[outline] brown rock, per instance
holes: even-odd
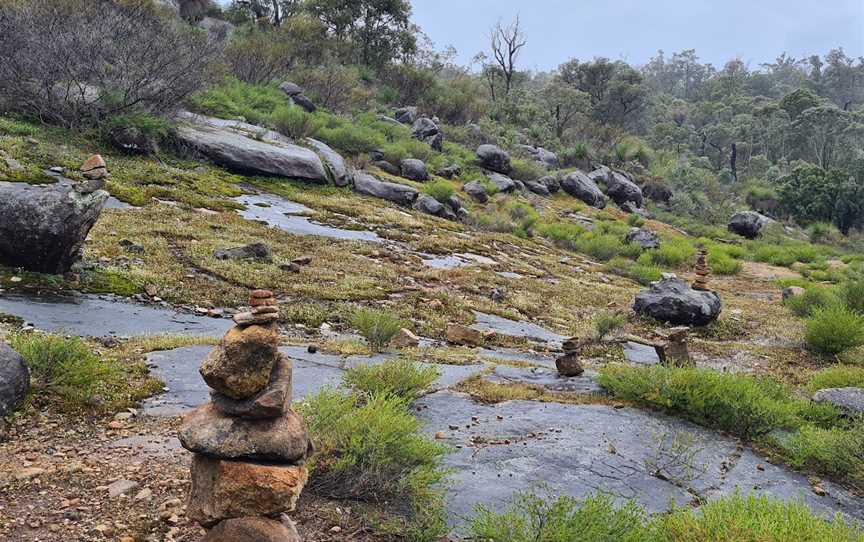
[[[268,326],[277,322],[280,316],[276,313],[255,314],[251,312],[245,312],[234,315],[233,320],[239,326],[244,327],[257,325],[258,326]]]
[[[560,375],[566,377],[573,377],[583,375],[584,369],[579,359],[578,353],[568,353],[556,359],[556,367]]]
[[[447,325],[446,332],[447,341],[455,344],[469,346],[482,346],[484,341],[482,332],[460,324],[451,323]]]
[[[275,295],[272,291],[266,290],[254,290],[251,294],[251,298],[264,299],[271,298]]]
[[[299,266],[306,266],[311,264],[312,260],[312,256],[309,255],[305,255],[291,260],[291,263],[295,264]]]
[[[312,450],[312,445],[302,418],[291,409],[287,409],[281,418],[252,420],[228,416],[218,411],[212,403],[207,403],[184,416],[178,435],[183,447],[193,452],[224,459],[250,459],[293,464],[303,462]]]
[[[274,367],[268,385],[256,395],[248,399],[242,400],[236,400],[216,392],[211,392],[211,398],[215,407],[224,414],[249,419],[257,419],[276,418],[282,416],[290,405],[292,393],[292,361],[285,356],[280,354]]]
[[[277,306],[277,302],[275,298],[269,297],[271,298],[250,298],[250,306],[254,308],[264,306]]]
[[[106,169],[107,167],[106,163],[101,155],[96,154],[91,156],[81,165],[80,170],[82,172],[86,172],[91,171],[97,169]]]
[[[397,348],[417,347],[419,343],[419,339],[413,332],[403,327],[390,341],[390,345]]]
[[[256,517],[246,517],[223,521],[217,525],[205,535],[201,542],[303,542],[293,525],[288,522]]]
[[[188,517],[206,527],[211,527],[223,520],[248,516],[273,516],[293,510],[297,500],[308,478],[308,472],[304,466],[279,466],[237,461],[227,461],[196,455],[193,460],[191,472],[192,487],[187,510]]]
[[[207,356],[200,369],[200,373],[207,384],[218,392],[234,399],[246,399],[260,392],[269,382],[272,370],[278,355],[278,335],[273,329],[256,325],[241,328],[235,327],[228,331],[219,345]]]
[[[253,315],[266,314],[277,314],[279,311],[278,307],[274,306],[256,306],[251,311]]]

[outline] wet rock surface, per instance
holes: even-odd
[[[548,343],[553,346],[560,346],[566,338],[530,322],[522,322],[511,320],[498,316],[474,311],[475,319],[475,324],[471,327],[483,331],[491,331],[506,336],[524,338],[537,342]]]
[[[30,387],[30,371],[23,358],[9,346],[0,341],[0,419],[17,410],[24,402]]]
[[[490,375],[483,377],[486,381],[498,384],[524,384],[541,387],[550,391],[583,394],[604,394],[603,388],[596,382],[597,372],[589,370],[584,371],[580,376],[570,377],[561,376],[554,370],[543,368],[529,368],[513,367],[505,365],[498,365]]]
[[[847,387],[845,388],[828,388],[817,391],[813,396],[813,400],[818,403],[827,403],[835,406],[844,412],[851,415],[859,415],[864,413],[864,388]]]
[[[789,500],[801,498],[816,512],[841,512],[852,517],[864,517],[864,503],[838,487],[827,483],[828,496],[814,495],[806,478],[765,462],[748,449],[742,449],[736,441],[680,420],[628,408],[616,408],[604,405],[572,405],[518,401],[489,405],[478,404],[465,395],[442,390],[418,401],[419,415],[426,423],[425,432],[446,435],[444,442],[455,447],[444,461],[453,470],[445,500],[451,525],[458,526],[479,503],[500,510],[514,492],[548,487],[553,493],[580,497],[600,491],[622,498],[634,498],[652,512],[665,511],[671,501],[683,506],[692,502],[697,495],[712,498],[734,492],[737,488]],[[645,463],[663,453],[659,441],[677,433],[693,434],[700,450],[694,460],[706,469],[704,475],[679,485],[651,474]]]

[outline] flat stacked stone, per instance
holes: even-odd
[[[580,353],[585,344],[584,340],[577,337],[573,337],[564,341],[562,347],[564,351],[564,355],[557,358],[555,362],[557,371],[561,377],[575,377],[584,374],[584,368],[581,363],[580,357]]]
[[[290,408],[292,397],[292,361],[278,351],[278,310],[273,292],[256,289],[250,299],[251,310],[234,316],[236,326],[230,330],[202,364],[200,374],[211,389],[211,401],[186,415],[179,431],[180,444],[195,454],[192,464],[192,485],[187,515],[208,530],[204,542],[298,542],[300,538],[286,513],[293,510],[308,477],[304,464],[313,448],[302,418]]]
[[[709,291],[708,282],[710,275],[710,268],[708,264],[708,252],[704,249],[702,249],[698,252],[695,270],[697,277],[692,285],[692,290]]]

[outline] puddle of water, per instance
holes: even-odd
[[[81,336],[99,337],[104,336],[133,336],[163,334],[175,334],[221,336],[233,325],[229,319],[217,319],[180,313],[167,309],[150,307],[121,301],[117,298],[79,294],[68,296],[42,296],[8,295],[0,296],[0,312],[13,315],[33,324],[36,328],[50,332],[61,332]]]
[[[369,231],[363,231],[347,230],[318,224],[303,215],[311,213],[311,209],[303,205],[272,194],[246,194],[232,199],[247,208],[237,212],[247,220],[264,222],[270,226],[298,235],[311,235],[344,240],[354,240],[374,242],[384,242],[376,233]]]
[[[654,347],[633,342],[628,342],[624,344],[624,355],[627,360],[633,363],[644,365],[655,365],[661,362],[656,350]]]
[[[497,316],[474,311],[475,319],[476,323],[472,327],[481,331],[493,331],[502,335],[511,337],[524,338],[537,342],[549,343],[555,345],[559,345],[568,338],[545,329],[532,323],[515,321]]]

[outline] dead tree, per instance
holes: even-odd
[[[505,89],[505,96],[510,94],[513,80],[516,70],[516,63],[520,50],[526,45],[527,41],[521,29],[519,16],[510,24],[505,26],[499,21],[491,31],[490,37],[492,54],[504,80]]]

